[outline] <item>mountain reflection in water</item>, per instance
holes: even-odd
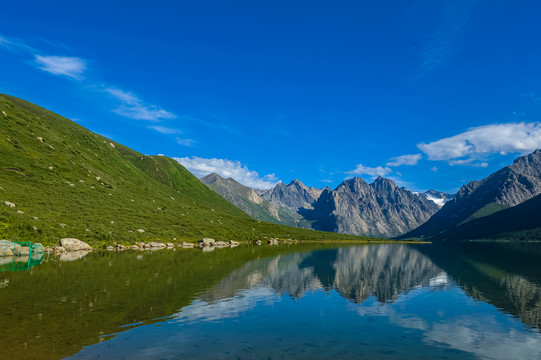
[[[430,259],[415,249],[406,245],[389,245],[353,247],[302,253],[280,255],[273,258],[251,261],[228,276],[217,285],[202,295],[201,299],[209,302],[224,298],[233,297],[240,290],[260,286],[269,287],[279,294],[286,294],[294,298],[302,297],[306,292],[321,289],[328,291],[334,289],[345,298],[360,304],[373,295],[382,303],[398,299],[399,294],[405,294],[411,289],[424,286],[440,286],[448,281],[444,272],[432,263]]]

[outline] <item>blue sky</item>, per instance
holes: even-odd
[[[309,186],[333,188],[346,178],[356,175],[370,181],[380,174],[414,190],[456,191],[463,183],[483,177],[541,146],[541,23],[538,17],[541,7],[537,1],[458,0],[385,1],[53,1],[4,2],[0,27],[0,92],[17,96],[41,105],[145,154],[163,154],[177,158],[199,177],[211,171],[234,177],[247,185],[264,188],[280,180],[287,183],[296,177]]]

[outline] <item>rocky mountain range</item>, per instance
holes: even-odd
[[[214,173],[200,180],[232,203],[256,219],[282,223],[299,227],[317,229],[334,232],[382,237],[390,237],[402,234],[420,225],[439,209],[439,205],[425,194],[418,194],[403,188],[399,188],[392,180],[379,178],[370,185],[360,178],[347,179],[334,190],[327,187],[323,189],[308,187],[299,180],[293,180],[287,185],[281,182],[271,189],[264,192],[259,196],[256,191],[240,184],[233,179],[224,179]],[[443,202],[442,198],[449,198],[448,194],[432,191],[431,197]]]
[[[541,193],[541,149],[531,154],[517,158],[512,165],[506,167],[479,181],[473,181],[463,186],[455,196],[434,190],[418,193],[399,187],[391,180],[378,177],[371,185],[358,177],[346,180],[333,190],[327,187],[323,189],[308,187],[297,179],[288,184],[279,183],[273,188],[261,193],[246,187],[231,179],[223,179],[214,174],[202,180],[232,203],[256,219],[281,223],[293,226],[340,233],[381,237],[417,238],[437,240],[442,239],[463,239],[527,237],[541,232],[541,218],[531,215],[541,210],[541,199],[532,199]]]
[[[458,226],[473,220],[487,216],[504,209],[518,205],[541,194],[541,150],[537,150],[531,154],[517,158],[512,165],[503,168],[480,181],[473,181],[462,187],[454,198],[446,203],[430,220],[416,229],[401,236],[401,238],[429,238],[433,237],[444,238],[446,233]]]
[[[306,217],[313,221],[312,225],[313,229],[325,229],[329,231],[352,234],[365,234],[370,236],[387,237],[397,236],[417,227],[426,221],[441,208],[438,205],[425,197],[399,187],[391,180],[378,177],[373,183],[369,184],[359,177],[355,177],[342,182],[335,190],[325,189],[314,206],[313,211],[304,213]]]

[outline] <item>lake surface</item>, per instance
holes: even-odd
[[[154,252],[100,252],[60,259],[49,256],[26,271],[0,271],[0,359],[331,359],[540,359],[541,353],[541,244],[468,243],[456,245],[445,244],[409,245],[393,244],[338,247],[332,245],[248,246],[204,252],[194,249],[161,250]]]

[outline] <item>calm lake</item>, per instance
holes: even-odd
[[[195,249],[184,249],[137,252],[95,252],[82,257],[55,258],[51,254],[26,271],[0,271],[0,359],[329,359],[540,359],[541,353],[541,243],[466,243],[457,245],[445,244],[409,245],[394,244],[354,246],[320,245],[243,246],[206,252]]]

